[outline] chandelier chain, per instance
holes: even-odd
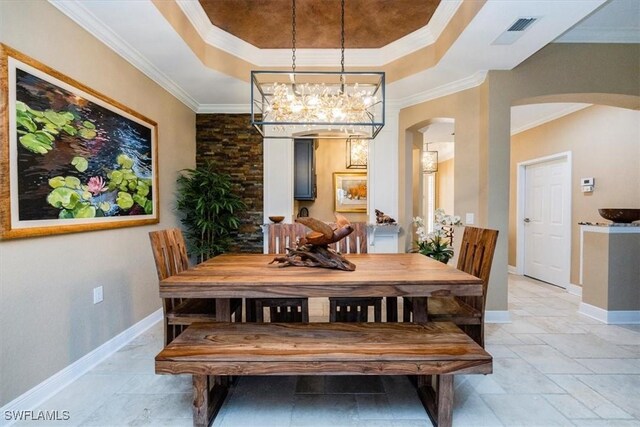
[[[341,70],[343,74],[344,72],[344,68],[345,46],[345,0],[341,0]]]
[[[292,71],[295,72],[296,68],[296,63],[295,65],[296,57],[296,0],[292,0]]]

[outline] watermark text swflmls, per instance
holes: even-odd
[[[4,419],[7,421],[66,421],[70,419],[70,411],[64,410],[12,410],[4,412]]]

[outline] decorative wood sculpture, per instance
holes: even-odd
[[[354,231],[349,221],[342,215],[334,213],[336,220],[336,224],[329,224],[311,217],[300,217],[295,220],[300,223],[313,230],[304,237],[299,238],[295,248],[287,248],[287,254],[283,256],[277,256],[270,263],[279,262],[281,267],[292,266],[299,266],[329,268],[350,271],[355,271],[356,265],[347,260],[338,252],[328,247],[328,245],[339,241]]]

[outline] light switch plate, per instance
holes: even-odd
[[[93,289],[93,303],[96,304],[97,304],[103,301],[103,286],[100,286]]]
[[[470,225],[474,224],[474,213],[466,213],[465,223],[469,225]]]

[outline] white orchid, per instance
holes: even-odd
[[[443,209],[439,208],[434,213],[434,222],[433,231],[428,233],[421,217],[417,217],[413,218],[413,223],[416,227],[418,251],[424,255],[431,257],[445,263],[453,256],[453,250],[451,246],[453,238],[453,231],[452,227],[462,225],[460,217],[456,216],[447,215]]]

